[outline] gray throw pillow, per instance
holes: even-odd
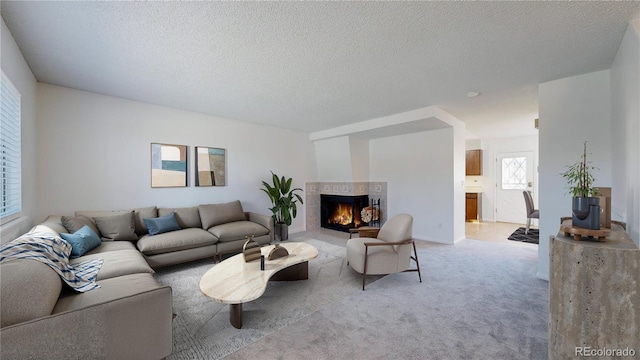
[[[245,221],[247,220],[240,202],[241,201],[237,200],[232,202],[220,204],[214,204],[200,205],[199,208],[200,217],[202,222],[202,226],[204,229],[208,229],[214,226],[237,221]]]
[[[116,240],[135,241],[139,239],[135,231],[134,211],[119,215],[100,217],[95,217],[93,218],[104,240]]]
[[[81,229],[85,225],[91,228],[96,234],[100,234],[99,230],[94,222],[90,218],[81,215],[81,216],[72,217],[68,216],[61,216],[61,223],[66,229],[69,233],[74,233]]]

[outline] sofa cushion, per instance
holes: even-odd
[[[48,227],[48,228],[52,230],[52,232],[58,233],[69,232],[73,232],[66,229],[63,225],[61,221],[61,216],[57,215],[50,215],[41,223],[39,225]],[[97,229],[93,230],[97,232]]]
[[[176,230],[180,230],[180,228],[175,217],[175,213],[172,212],[168,215],[155,218],[145,218],[144,221],[146,226],[148,230],[149,235],[155,235]]]
[[[59,233],[61,233],[56,230],[63,230],[60,232],[65,232],[64,227],[61,226],[59,227],[63,229],[58,229],[58,228],[54,230],[51,226],[42,224],[39,224],[35,226],[28,232],[32,233],[36,232],[37,233],[45,233],[49,234],[53,236],[59,237]]]
[[[234,222],[218,225],[208,229],[209,232],[217,237],[220,242],[234,241],[243,239],[247,236],[251,235],[258,236],[269,234],[269,230],[263,226],[253,222],[247,221],[236,221]]]
[[[71,244],[72,250],[70,256],[71,258],[75,258],[83,255],[87,252],[95,248],[101,244],[101,241],[98,235],[88,226],[84,224],[84,226],[72,234],[65,233],[61,233],[60,236],[65,240]]]
[[[155,206],[151,206],[153,207],[139,208],[134,209],[135,230],[138,235],[142,235],[148,233],[148,229],[146,225],[142,219],[149,218],[154,218],[158,216],[157,208]]]
[[[132,242],[124,241],[103,241],[99,246],[89,251],[84,255],[89,255],[94,254],[111,251],[126,250],[137,250],[135,246]]]
[[[21,259],[4,262],[0,265],[0,283],[2,287],[0,294],[0,327],[6,326],[50,315],[59,298],[62,287],[62,282],[58,274],[48,266],[36,260]]]
[[[203,229],[208,229],[214,226],[231,222],[247,220],[240,202],[241,201],[237,200],[236,201],[220,204],[208,204],[198,206]]]
[[[106,240],[121,240],[134,241],[139,239],[135,231],[134,211],[131,211],[123,214],[119,215],[99,217],[92,217],[102,236]]]
[[[136,234],[141,235],[147,233],[147,229],[143,221],[144,218],[152,218],[157,217],[157,208],[154,206],[150,207],[138,208],[133,209],[121,210],[110,210],[88,211],[75,211],[75,217],[84,216],[90,219],[94,217],[101,217],[125,214],[132,211],[134,212],[135,230]]]
[[[66,216],[61,216],[61,223],[69,233],[74,233],[84,226],[88,226],[98,235],[100,235],[99,229],[98,229],[93,220],[85,216],[78,216],[74,217]]]
[[[96,259],[103,259],[104,261],[97,276],[97,280],[101,280],[130,274],[141,273],[154,273],[154,272],[144,259],[140,252],[134,249],[111,251],[87,255],[74,259],[69,260],[71,264],[76,264],[84,261]]]
[[[79,294],[71,292],[63,294],[53,310],[53,314],[80,309],[97,304],[102,304],[119,299],[123,299],[138,294],[161,287],[151,274],[143,273],[125,275],[115,278],[104,279],[97,282],[101,287],[88,292]]]
[[[164,216],[168,215],[174,211],[176,215],[176,219],[181,229],[192,228],[202,228],[202,225],[197,205],[193,207],[177,208],[158,208],[158,216]]]
[[[200,228],[188,228],[179,230],[151,236],[147,235],[142,236],[138,241],[136,245],[139,251],[146,255],[153,255],[210,245],[214,244],[219,240],[210,233]]]

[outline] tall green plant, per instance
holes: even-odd
[[[284,176],[280,177],[271,171],[272,177],[272,184],[262,181],[264,187],[260,189],[267,194],[273,205],[270,209],[273,213],[272,217],[276,223],[283,223],[287,225],[291,225],[292,221],[297,215],[297,202],[303,203],[302,197],[294,192],[303,190],[300,188],[291,189],[292,183],[292,178],[286,179]]]
[[[575,197],[587,197],[599,194],[598,193],[598,189],[591,187],[595,179],[592,172],[598,168],[592,166],[590,161],[587,161],[587,143],[585,140],[583,153],[580,161],[572,165],[568,166],[568,170],[561,174],[567,182],[570,193]]]

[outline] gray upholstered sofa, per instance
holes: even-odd
[[[208,204],[190,207],[174,208],[165,208],[149,207],[125,210],[107,211],[76,211],[74,220],[69,217],[49,217],[53,221],[59,221],[67,228],[73,228],[92,220],[95,224],[100,218],[132,215],[134,223],[128,234],[122,231],[115,236],[133,242],[152,268],[156,268],[211,257],[220,257],[224,254],[241,251],[247,236],[254,236],[254,240],[263,245],[271,243],[274,239],[273,220],[270,216],[243,211],[240,200],[221,204]],[[144,220],[167,216],[174,213],[179,229],[150,236]],[[77,222],[70,226],[69,222]],[[103,241],[107,239],[103,234]],[[96,226],[96,231],[101,231]]]
[[[160,208],[152,207],[113,211],[76,211],[75,216],[51,216],[31,230],[48,232],[56,236],[62,233],[72,233],[86,224],[102,237],[100,245],[81,256],[69,261],[74,264],[98,258],[104,261],[97,277],[99,288],[83,293],[76,292],[64,285],[57,273],[41,262],[25,259],[10,260],[0,263],[0,292],[1,300],[0,359],[48,358],[160,359],[170,354],[172,347],[172,301],[171,288],[158,284],[153,276],[154,268],[210,257],[219,258],[225,253],[240,252],[247,236],[252,235],[261,245],[273,242],[273,219],[269,216],[243,211],[239,201],[223,204],[210,204],[184,208]],[[150,235],[147,225],[149,220],[168,216],[175,217],[178,229]]]
[[[153,277],[153,271],[131,242],[119,241],[105,242],[85,255],[72,260],[72,264],[98,257],[104,260],[96,280],[100,288],[81,293],[72,290],[64,285],[59,275],[45,263],[29,259],[16,259],[0,263],[0,323],[0,359],[162,359],[172,352],[172,293],[170,287],[159,285]],[[67,231],[62,225],[48,221],[35,227],[34,231],[56,233]]]

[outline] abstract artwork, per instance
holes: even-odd
[[[195,153],[196,155],[196,182],[195,186],[226,186],[226,149],[205,147],[196,147]]]
[[[151,145],[151,188],[164,187],[187,187],[188,172],[187,171],[188,161],[187,157],[188,147],[183,145],[177,145],[153,143]]]

